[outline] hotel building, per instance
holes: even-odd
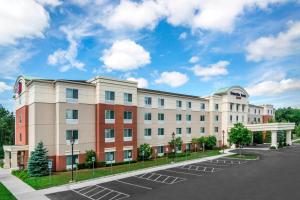
[[[219,145],[223,144],[222,133],[224,129],[224,143],[227,144],[227,132],[235,123],[252,124],[266,123],[274,117],[274,109],[272,105],[264,105],[258,106],[249,104],[249,96],[246,90],[239,86],[234,86],[220,89],[209,96],[203,97],[146,89],[138,88],[136,82],[115,79],[104,77],[96,77],[88,81],[36,79],[19,76],[15,84],[16,120],[15,145],[5,147],[5,166],[12,168],[26,167],[30,153],[41,140],[48,151],[49,159],[53,159],[53,170],[60,171],[70,168],[71,162],[71,150],[70,139],[73,135],[75,139],[74,150],[74,156],[77,162],[81,163],[85,162],[85,154],[87,150],[94,150],[97,155],[97,161],[120,162],[137,159],[137,147],[144,143],[150,144],[157,156],[162,156],[166,153],[171,152],[168,142],[172,140],[172,132],[183,139],[183,147],[177,151],[183,151],[187,149],[192,149],[191,142],[192,138],[211,135],[216,136]]]

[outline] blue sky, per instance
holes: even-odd
[[[35,77],[59,79],[89,79],[98,75],[138,81],[140,87],[204,96],[210,94],[218,88],[233,85],[239,85],[246,88],[251,96],[251,102],[257,104],[271,103],[278,107],[291,106],[300,108],[300,0],[238,0],[234,1],[214,0],[149,0],[145,1],[73,0],[64,1],[60,0],[9,0],[0,2],[0,102],[3,106],[13,110],[12,87],[17,76],[21,74]]]

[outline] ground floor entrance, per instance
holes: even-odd
[[[28,151],[28,145],[11,145],[7,146],[3,146],[4,152],[4,168],[18,169],[22,169],[26,168],[29,156]]]

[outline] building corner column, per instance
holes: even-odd
[[[4,154],[4,166],[2,166],[6,169],[9,169],[10,167],[10,152],[9,151],[5,151]]]
[[[14,169],[19,169],[18,166],[18,152],[16,151],[11,151],[11,168]]]
[[[292,130],[286,130],[286,144],[288,145],[292,145],[292,141],[291,136],[292,136],[291,131]]]
[[[277,141],[277,131],[271,131],[271,147],[275,147],[277,149],[278,148]]]

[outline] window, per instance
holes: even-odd
[[[233,109],[233,105],[235,104],[231,103],[230,104],[230,111],[234,110]]]
[[[72,155],[67,155],[66,158],[66,168],[69,169],[71,168],[72,164]],[[76,163],[78,164],[78,155],[73,155],[73,164],[77,164]],[[76,165],[75,165],[72,167],[76,167]]]
[[[130,93],[124,93],[124,102],[127,103],[132,103],[132,94]]]
[[[240,121],[239,120],[239,116],[237,114],[236,118],[236,122]]]
[[[124,150],[123,155],[124,161],[128,161],[132,160],[132,150]]]
[[[256,122],[257,121],[255,116],[254,118],[254,122]]]
[[[245,105],[242,105],[242,112],[246,111],[245,110]]]
[[[124,119],[127,120],[132,120],[132,112],[130,111],[124,111]]]
[[[67,111],[66,109],[66,119],[78,119],[78,110],[72,110],[68,109]]]
[[[144,136],[148,136],[149,137],[150,136],[151,138],[151,133],[152,135],[151,131],[152,133],[151,128],[147,128],[145,129],[144,130]]]
[[[205,115],[200,115],[200,121],[205,121]]]
[[[255,112],[254,113],[256,114],[256,109],[254,110]]]
[[[244,116],[242,116],[242,122],[244,122]]]
[[[22,121],[22,115],[20,113],[19,118],[19,122],[21,125]]]
[[[218,111],[219,109],[219,104],[215,104],[215,110]]]
[[[114,129],[112,128],[107,128],[109,129],[105,129],[105,138],[107,139],[116,137],[114,135]]]
[[[181,135],[182,133],[182,128],[176,128],[176,133],[177,135]]]
[[[260,111],[259,109],[259,113],[260,115]]]
[[[186,121],[191,121],[192,117],[190,114],[187,114],[186,117]]]
[[[203,110],[205,109],[205,103],[201,103],[200,105],[200,109]]]
[[[177,108],[181,108],[182,106],[182,101],[178,100],[176,100],[176,106]]]
[[[111,163],[115,162],[115,152],[105,152],[105,160],[107,163]]]
[[[164,154],[164,146],[158,146],[157,148],[157,152],[159,155]]]
[[[73,89],[67,88],[66,91],[66,99],[69,100],[74,99],[78,99],[78,89]]]
[[[115,92],[111,91],[105,91],[105,101],[114,101],[115,99]]]
[[[78,130],[66,130],[66,141],[69,145],[73,136],[74,142],[74,143],[78,143]]]
[[[126,138],[132,137],[132,129],[127,128],[125,129],[124,129],[123,133],[123,137]]]
[[[236,111],[239,111],[239,104],[236,104]]]
[[[219,116],[217,114],[215,117],[215,121],[218,122],[219,120]]]
[[[186,146],[186,151],[191,151],[191,146],[192,144],[191,143],[187,143]]]
[[[182,115],[180,114],[176,114],[176,121],[181,121],[182,119]]]
[[[20,133],[19,136],[19,140],[21,143],[22,139],[22,133]]]
[[[150,97],[144,97],[144,102],[146,106],[151,106],[152,104],[152,98]]]
[[[164,121],[164,113],[158,113],[158,120],[160,121]]]
[[[164,108],[164,99],[162,98],[158,98],[158,107],[162,108],[163,106]]]
[[[191,109],[192,106],[192,102],[186,102],[186,107],[189,109]]]
[[[205,133],[205,127],[200,127],[200,133]]]
[[[260,118],[258,118],[258,123],[260,123]]]
[[[214,127],[215,134],[216,133],[218,133],[218,129],[219,131],[218,127]]]
[[[144,116],[144,120],[151,120],[151,113],[145,113]]]
[[[186,134],[191,134],[191,128],[189,127],[187,128],[186,129]]]
[[[164,128],[158,128],[158,134],[159,136],[163,136],[164,134]]]
[[[105,110],[105,119],[115,119],[114,112],[113,110]]]
[[[232,122],[233,118],[231,114],[230,117],[230,122]]]

